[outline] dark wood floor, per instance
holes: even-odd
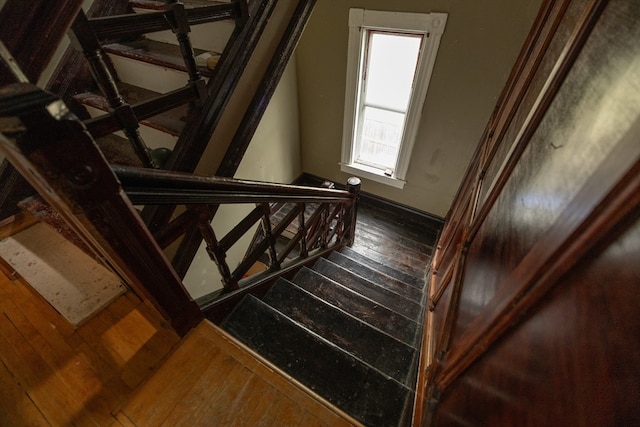
[[[442,224],[440,220],[398,208],[383,205],[364,199],[360,204],[356,229],[356,237],[353,249],[381,263],[407,273],[415,277],[424,279]]]

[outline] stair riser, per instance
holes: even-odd
[[[418,302],[422,300],[422,292],[414,287],[386,275],[373,270],[366,266],[352,260],[336,252],[331,254],[328,259],[333,262],[352,272],[369,280],[391,291],[400,296],[410,299],[411,301]]]
[[[234,21],[219,21],[205,24],[200,24],[191,26],[190,39],[192,47],[204,50],[210,52],[222,53],[235,27]],[[156,41],[178,45],[175,34],[171,31],[161,31],[159,32],[149,33],[144,36],[147,38]],[[137,12],[143,11],[140,9],[133,9]]]
[[[264,297],[263,301],[272,307],[353,355],[407,386],[413,387],[409,368],[412,364],[416,350],[384,333],[313,296],[295,285],[281,278]]]
[[[188,76],[186,72],[152,64],[112,54],[109,55],[120,79],[130,84],[154,91],[160,93],[165,93],[185,86],[188,82]]]
[[[291,281],[321,299],[339,308],[401,341],[415,348],[417,338],[416,337],[417,323],[351,291],[309,269],[303,268]]]
[[[408,274],[403,271],[397,270],[383,264],[378,263],[348,247],[343,247],[340,252],[344,255],[353,260],[359,262],[372,268],[406,283],[421,290],[424,288],[425,282],[424,278],[422,277],[417,278]]]
[[[418,319],[422,311],[419,304],[398,295],[374,284],[361,277],[357,276],[325,259],[319,259],[312,269],[323,275],[367,297],[392,310],[415,321]]]
[[[145,143],[150,149],[163,148],[173,149],[177,141],[177,137],[153,128],[143,125],[139,126],[139,132]],[[105,114],[105,112],[87,105],[86,108],[91,117],[97,117]],[[115,133],[117,135],[121,137],[126,138],[123,132],[120,131]]]

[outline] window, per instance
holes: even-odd
[[[447,15],[442,13],[425,14],[371,11],[351,8],[349,18],[349,48],[347,70],[347,89],[345,97],[345,116],[341,170],[359,176],[403,189],[405,177],[441,35],[444,31]]]

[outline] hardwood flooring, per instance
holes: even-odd
[[[303,387],[290,382],[288,377],[246,352],[242,346],[225,337],[214,325],[204,322],[182,341],[162,322],[157,313],[131,292],[123,295],[83,325],[76,329],[61,316],[8,265],[0,260],[0,426],[129,426],[218,425],[313,426],[358,425],[332,408]]]
[[[123,425],[148,426],[306,426],[346,426],[359,424],[331,407],[303,387],[291,382],[285,374],[281,374],[278,369],[254,356],[246,348],[210,322],[204,321],[186,337],[179,347],[159,370],[118,413],[117,418]]]
[[[352,249],[385,265],[404,272],[414,277],[424,279],[442,223],[441,221],[422,218],[410,213],[388,209],[362,201],[359,208],[356,226],[356,237]]]
[[[123,294],[107,308],[76,330],[7,265],[3,265],[0,281],[0,426],[82,426],[111,425],[114,421],[112,414],[161,362],[179,340],[175,333],[163,325],[156,313],[143,303],[132,293]]]

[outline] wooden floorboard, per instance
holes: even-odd
[[[358,425],[355,421],[336,410],[312,392],[293,382],[276,368],[254,356],[244,347],[208,321],[204,321],[184,339],[180,346],[154,376],[145,383],[117,416],[119,420],[125,420],[136,426],[191,426],[195,425],[274,426],[295,426],[308,425],[339,426]]]
[[[378,206],[373,206],[363,203],[359,208],[356,226],[356,237],[352,249],[378,262],[411,275],[417,278],[423,279],[432,255],[439,230],[435,222],[414,218],[409,215],[399,215],[394,211],[386,210]]]
[[[0,274],[0,426],[108,426],[117,427],[218,425],[257,426],[344,426],[357,424],[306,389],[259,360],[210,324],[202,325],[181,341],[152,309],[131,293],[123,295],[76,330],[21,278]]]
[[[117,421],[112,415],[138,385],[156,369],[179,340],[175,333],[162,325],[162,321],[155,312],[136,297],[123,295],[106,309],[77,329],[59,314],[21,278],[0,273],[0,426],[37,426],[42,425],[63,426],[110,426]]]

